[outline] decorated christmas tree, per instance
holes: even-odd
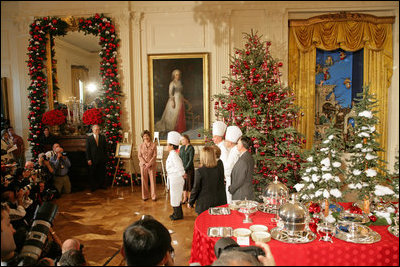
[[[299,193],[301,200],[317,202],[321,200],[335,201],[336,202],[342,200],[342,196],[341,187],[343,184],[339,176],[343,174],[344,172],[341,167],[342,165],[341,161],[343,146],[341,131],[334,126],[334,120],[326,131],[320,144],[314,145],[307,158],[307,162],[303,164],[301,171],[301,177],[302,181],[294,186]]]
[[[104,131],[108,144],[108,156],[109,160],[106,165],[107,173],[108,177],[113,177],[116,170],[117,160],[115,154],[117,143],[122,140],[122,132],[120,118],[121,113],[119,97],[121,93],[118,70],[117,59],[117,49],[119,46],[119,40],[116,35],[115,31],[115,27],[110,18],[105,17],[103,14],[96,14],[95,16],[84,19],[80,19],[79,24],[80,30],[87,34],[93,34],[99,37],[102,50],[99,54],[101,58],[100,67],[100,76],[102,79],[102,84],[103,94],[101,98],[101,107],[105,117],[104,120]],[[117,172],[116,180],[117,184],[129,184],[130,180],[130,174],[127,174],[121,166]],[[120,162],[120,166],[124,163]]]
[[[235,49],[235,53],[231,58],[230,75],[222,80],[224,87],[225,93],[214,96],[215,104],[214,108],[217,119],[225,121],[229,125],[236,125],[241,128],[243,134],[251,138],[254,146],[253,156],[256,162],[256,167],[253,182],[256,194],[260,194],[263,190],[276,176],[291,189],[299,178],[298,172],[302,158],[301,153],[301,145],[305,142],[295,128],[299,109],[294,104],[294,93],[288,88],[283,86],[280,80],[282,63],[273,58],[270,53],[271,42],[263,42],[260,37],[252,32],[251,34],[245,34],[246,43],[244,49]]]
[[[359,200],[369,201],[373,197],[384,198],[394,193],[391,189],[386,186],[388,174],[385,167],[386,163],[378,156],[378,152],[383,151],[380,147],[380,145],[376,140],[379,135],[376,130],[375,126],[378,122],[378,118],[375,116],[377,103],[376,98],[370,94],[368,87],[365,87],[362,93],[358,94],[358,98],[355,104],[355,110],[356,114],[355,118],[354,137],[350,152],[351,154],[348,165],[346,179],[348,186],[347,192],[351,192],[356,194]],[[369,212],[368,207],[364,207],[364,211]]]
[[[394,171],[391,177],[392,184],[393,190],[395,194],[395,199],[396,197],[398,202],[399,196],[399,152],[397,152],[396,156],[396,160],[394,166]]]

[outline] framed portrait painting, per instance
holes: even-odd
[[[194,54],[178,54],[148,55],[149,69],[150,107],[150,129],[152,133],[159,132],[159,139],[161,144],[165,145],[167,142],[167,135],[169,131],[176,131],[182,134],[188,135],[192,144],[204,144],[204,139],[203,130],[209,128],[209,112],[208,57],[208,53],[198,53]]]

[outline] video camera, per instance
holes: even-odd
[[[240,251],[251,254],[252,255],[258,260],[258,256],[260,255],[265,256],[265,253],[261,247],[255,246],[240,247],[238,243],[233,240],[233,239],[228,237],[224,237],[224,238],[219,239],[216,243],[214,247],[214,251],[217,258],[219,258],[221,254],[225,251]]]
[[[42,253],[44,246],[47,241],[47,237],[50,230],[51,225],[56,215],[59,207],[55,204],[50,202],[44,202],[41,206],[36,209],[31,230],[28,234],[23,247],[19,256],[19,262],[18,266],[33,266],[38,260]]]

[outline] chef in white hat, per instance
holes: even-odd
[[[229,152],[225,161],[223,161],[224,167],[224,171],[226,183],[226,187],[227,203],[230,204],[232,200],[232,196],[228,190],[228,189],[231,184],[231,176],[232,170],[233,168],[240,156],[240,153],[237,147],[237,143],[239,139],[242,135],[242,132],[238,126],[230,126],[228,127],[227,127],[224,145],[229,151]]]
[[[175,131],[168,132],[167,141],[167,150],[169,151],[169,155],[166,161],[167,183],[169,188],[170,196],[170,203],[173,208],[173,214],[169,215],[171,220],[176,220],[183,219],[183,213],[181,205],[181,201],[183,190],[184,184],[184,180],[183,176],[185,173],[183,163],[179,155],[176,151],[179,147],[180,141],[182,137],[179,133]]]
[[[225,147],[224,143],[224,139],[225,133],[227,126],[224,122],[220,121],[215,121],[213,124],[212,128],[213,128],[212,132],[213,136],[212,140],[220,149],[221,150],[221,154],[220,158],[223,163],[227,160],[227,157],[229,153],[229,150]]]

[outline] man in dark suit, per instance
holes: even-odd
[[[254,190],[252,182],[254,169],[254,160],[252,156],[248,151],[251,146],[251,139],[248,137],[244,137],[242,136],[239,140],[237,146],[240,156],[233,168],[231,178],[232,179],[229,191],[232,195],[232,200],[244,200],[245,198],[248,200],[254,200]]]
[[[97,125],[93,125],[92,128],[93,135],[87,138],[86,143],[86,158],[89,166],[89,170],[91,185],[91,191],[94,192],[97,188],[107,189],[105,182],[105,178],[107,157],[107,148],[106,137],[100,134],[100,127]]]

